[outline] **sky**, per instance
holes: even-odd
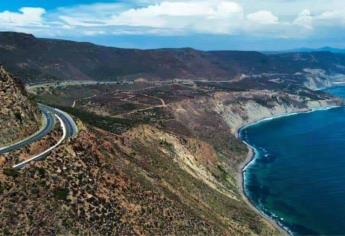
[[[38,37],[66,39],[91,42],[110,46],[132,48],[160,48],[191,47],[204,50],[258,50],[263,51],[295,49],[304,47],[313,48],[318,48],[326,46],[341,48],[345,48],[345,1],[341,0],[125,0],[61,0],[57,1],[45,0],[13,0],[9,1],[0,1],[0,31],[11,31],[31,33]]]

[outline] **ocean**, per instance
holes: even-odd
[[[243,129],[240,134],[242,139],[255,148],[256,152],[254,160],[246,168],[244,174],[244,191],[250,201],[259,209],[267,215],[273,218],[293,235],[345,235],[345,107],[340,107],[327,110],[322,110],[309,113],[305,113],[263,121]],[[328,88],[326,92],[345,98],[345,87]]]

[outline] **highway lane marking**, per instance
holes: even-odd
[[[75,137],[76,136],[78,132],[78,128],[75,122],[71,116],[67,113],[59,109],[55,108],[54,107],[55,112],[57,112],[59,114],[63,115],[64,118],[68,121],[68,125],[69,125],[72,131],[71,137]]]

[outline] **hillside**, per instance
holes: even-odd
[[[38,130],[41,123],[41,117],[37,107],[28,97],[24,88],[22,84],[18,80],[14,78],[0,65],[0,102],[1,106],[0,113],[0,146],[3,146],[9,143],[25,137],[29,136],[34,133]]]
[[[304,69],[322,69],[329,75],[345,73],[345,55],[325,52],[285,53],[268,55],[256,52],[226,51],[205,52],[188,48],[182,49],[165,49],[149,50],[123,49],[100,46],[89,43],[80,43],[62,40],[42,39],[27,34],[8,32],[0,32],[0,62],[8,68],[12,73],[21,78],[27,83],[34,83],[50,81],[73,80],[93,80],[102,81],[144,78],[150,80],[186,79],[195,80],[234,80],[243,74],[250,75],[277,73],[282,74],[288,74],[292,76],[296,73],[303,73]]]
[[[51,146],[59,140],[63,131],[58,126],[43,139],[17,151],[0,156],[0,234],[7,235],[231,235],[278,235],[282,233],[275,224],[251,207],[242,190],[242,167],[250,156],[246,145],[236,138],[238,129],[245,124],[267,117],[292,112],[298,112],[326,106],[343,105],[342,101],[322,92],[309,89],[327,86],[342,76],[334,75],[343,72],[343,55],[328,53],[285,54],[267,55],[255,52],[203,52],[191,49],[134,50],[103,47],[87,43],[78,43],[60,40],[38,39],[30,35],[14,33],[0,33],[0,60],[26,83],[38,83],[46,81],[79,80],[108,80],[139,79],[132,82],[112,83],[54,83],[30,87],[30,96],[35,101],[61,109],[72,115],[78,123],[79,134],[75,137],[66,140],[43,160],[33,162],[22,170],[13,170],[11,166]],[[0,84],[4,89],[1,97],[6,108],[0,110],[6,112],[6,128],[0,131],[6,139],[14,139],[39,127],[37,107],[27,96],[23,88],[3,68]],[[170,81],[175,78],[183,78],[188,80]]]
[[[3,234],[14,234],[45,235],[49,234],[78,235],[84,234],[99,235],[269,235],[278,235],[279,231],[248,206],[242,195],[240,178],[241,168],[247,157],[247,147],[235,137],[237,128],[242,125],[264,117],[290,112],[307,110],[314,107],[341,104],[341,101],[319,92],[300,91],[299,95],[265,90],[253,90],[249,92],[218,91],[206,93],[197,89],[174,85],[170,87],[164,86],[124,92],[118,91],[120,84],[113,87],[87,86],[68,87],[52,93],[59,94],[62,90],[65,95],[60,97],[68,98],[79,90],[85,92],[89,90],[100,94],[88,100],[78,102],[74,108],[66,107],[62,108],[80,119],[78,123],[80,133],[76,138],[63,144],[44,160],[33,163],[23,170],[14,173],[7,171],[0,172],[0,227]],[[29,147],[7,155],[0,164],[2,170],[8,170],[18,156],[23,156],[35,149],[34,144]],[[129,101],[139,102],[142,107],[138,109],[128,105]],[[115,110],[117,106],[129,109],[133,110]],[[158,104],[159,99],[164,100],[165,105]],[[103,106],[105,100],[111,105]],[[40,143],[52,142],[48,139]],[[51,139],[57,139],[53,133]]]
[[[213,99],[207,100],[206,110],[195,105],[194,112],[181,116],[181,112],[177,107],[184,100],[182,96],[171,99],[178,99],[162,109],[162,118],[158,123],[153,112],[135,112],[122,120],[127,122],[127,126],[120,129],[121,119],[107,122],[111,117],[102,117],[87,111],[63,108],[83,120],[78,122],[80,132],[78,137],[66,142],[41,161],[35,162],[23,170],[16,171],[9,168],[21,158],[32,155],[41,147],[51,146],[61,136],[61,132],[53,132],[47,138],[15,152],[0,156],[0,233],[6,235],[54,235],[58,234],[69,235],[163,235],[171,234],[177,235],[268,235],[277,234],[277,230],[246,205],[236,182],[237,165],[246,157],[246,147],[232,136],[221,116],[212,109]],[[209,127],[209,132],[203,134],[194,131],[196,127]],[[199,103],[205,98],[198,96],[190,102]],[[131,121],[135,117],[144,116],[142,120]],[[214,140],[224,140],[216,144]],[[227,139],[231,147],[226,144]]]

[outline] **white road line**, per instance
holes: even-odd
[[[32,161],[40,159],[42,157],[50,152],[61,144],[65,139],[67,135],[67,132],[66,127],[63,121],[59,116],[60,115],[55,114],[55,115],[59,121],[61,125],[63,131],[63,135],[61,139],[53,146],[41,153],[32,157],[31,158],[17,164],[11,167],[15,169],[20,169],[24,167],[27,164]]]
[[[75,137],[76,136],[78,132],[78,128],[75,122],[71,116],[67,113],[59,109],[55,108],[53,109],[56,111],[59,115],[59,113],[63,115],[68,121],[72,129],[72,137]]]

